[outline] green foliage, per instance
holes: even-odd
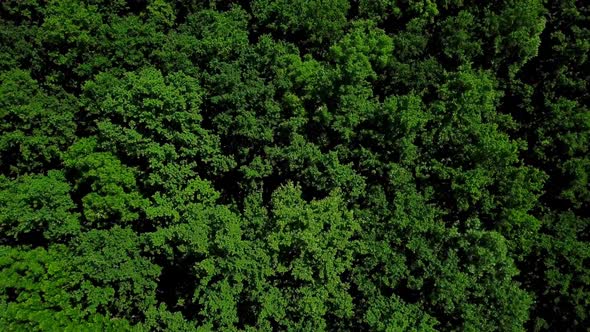
[[[280,329],[291,329],[304,330],[313,329],[326,330],[331,319],[342,320],[350,319],[353,314],[353,300],[348,292],[350,285],[346,282],[345,274],[351,272],[354,249],[357,244],[352,239],[360,229],[359,223],[353,217],[352,212],[346,211],[340,197],[335,193],[322,200],[306,203],[301,197],[300,189],[289,184],[273,193],[271,215],[265,228],[266,237],[258,242],[264,243],[272,273],[267,278],[270,287],[263,303],[262,318],[275,321]]]
[[[350,6],[349,1],[339,0],[307,1],[303,0],[291,1],[281,0],[256,0],[251,5],[254,16],[262,27],[275,31],[279,34],[295,34],[300,33],[304,42],[323,44],[329,44],[339,37],[347,23],[346,16]]]
[[[258,0],[254,1],[84,0],[6,0],[0,6],[0,329],[10,331],[365,331],[499,331],[586,330],[590,325],[590,236],[590,121],[588,85],[589,6],[579,0],[505,0],[486,2],[467,0]]]
[[[201,127],[202,116],[199,111],[202,93],[197,80],[182,73],[175,73],[164,77],[157,69],[147,68],[136,73],[130,72],[119,79],[107,73],[100,74],[92,81],[87,82],[84,89],[87,96],[89,111],[96,114],[97,130],[102,146],[114,153],[125,155],[131,161],[153,170],[147,174],[146,184],[168,188],[177,186],[189,176],[195,173],[195,168],[207,166],[209,174],[223,171],[232,165],[231,158],[221,155],[219,149],[219,138]],[[174,173],[179,172],[176,168],[180,168],[180,172],[187,174],[179,177]]]
[[[101,227],[119,223],[128,223],[139,219],[139,210],[147,203],[136,190],[135,172],[125,166],[114,156],[106,152],[95,152],[96,140],[92,138],[85,138],[72,145],[65,154],[64,163],[67,169],[73,174],[76,194],[81,198],[83,209],[83,214],[87,222],[96,227]]]
[[[93,314],[105,312],[116,317],[126,317],[134,321],[143,315],[145,311],[156,304],[156,291],[157,281],[161,268],[142,256],[140,237],[129,228],[115,227],[109,230],[93,230],[83,234],[75,241],[70,258],[67,262],[67,267],[72,275],[70,282],[74,281],[78,284],[69,284],[72,300],[82,304],[86,311]]]
[[[62,172],[53,170],[46,175],[29,175],[20,177],[16,180],[11,181],[5,178],[0,178],[0,233],[4,239],[22,240],[28,236],[34,237],[40,234],[48,241],[62,241],[77,234],[80,230],[78,215],[75,211],[75,205],[69,194],[71,189]]]
[[[60,161],[60,153],[73,141],[76,127],[74,120],[74,115],[76,111],[76,100],[70,95],[59,91],[54,95],[49,96],[31,76],[29,72],[17,69],[0,73],[0,151],[1,155],[0,164],[0,171],[6,175],[18,175],[50,168]]]
[[[113,318],[98,313],[88,314],[87,310],[79,307],[72,303],[72,296],[67,289],[72,283],[72,276],[64,256],[64,248],[59,246],[49,250],[39,248],[31,250],[12,248],[1,246],[0,251],[0,308],[0,325],[9,330],[54,331],[103,330],[130,330],[130,324],[125,320]]]

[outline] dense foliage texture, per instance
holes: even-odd
[[[364,331],[590,331],[590,2],[571,0],[249,0],[3,0],[0,4],[0,329],[4,331]]]

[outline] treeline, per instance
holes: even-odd
[[[208,0],[3,0],[0,7],[0,327],[6,331],[118,331],[129,330],[170,331],[435,331],[581,331],[590,329],[590,124],[589,98],[590,3],[572,0],[352,0]]]

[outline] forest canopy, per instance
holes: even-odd
[[[0,330],[10,331],[590,331],[590,2],[571,0],[248,0],[5,0],[0,2]]]

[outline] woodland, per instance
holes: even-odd
[[[0,5],[0,331],[590,331],[590,2],[579,0],[63,0],[1,0]]]

